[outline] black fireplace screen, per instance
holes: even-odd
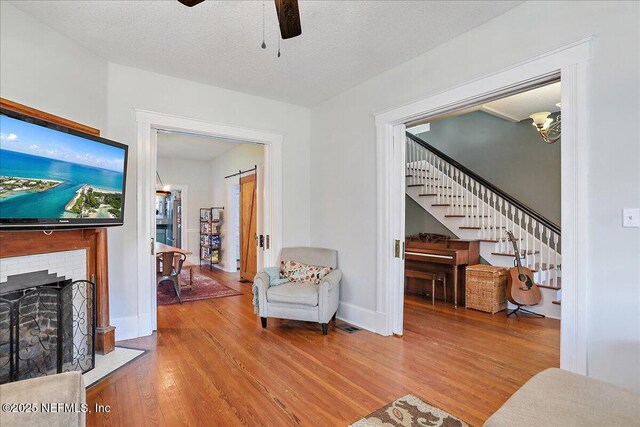
[[[70,371],[87,372],[95,367],[95,339],[96,309],[95,286],[93,282],[82,280],[74,281],[64,280],[54,283],[3,294],[0,298],[0,384],[41,376]]]

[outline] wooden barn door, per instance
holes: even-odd
[[[257,215],[256,184],[256,175],[252,174],[241,178],[240,183],[240,272],[241,280],[252,281],[257,273],[257,246],[256,237]]]

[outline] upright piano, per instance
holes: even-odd
[[[464,304],[465,286],[465,266],[479,264],[479,240],[443,239],[435,242],[426,242],[416,237],[407,237],[405,241],[405,270],[422,271],[432,273],[437,273],[441,272],[446,274],[447,293],[454,296],[454,307],[459,303]],[[406,278],[408,288],[421,288],[431,284],[419,278]],[[436,293],[436,299],[444,299],[444,291],[442,296]]]

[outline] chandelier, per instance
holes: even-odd
[[[550,112],[539,112],[531,115],[530,117],[544,142],[548,144],[552,144],[559,140],[561,136],[561,116],[558,114],[555,120],[549,117]]]

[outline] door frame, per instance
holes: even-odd
[[[586,316],[588,287],[587,266],[589,244],[587,230],[588,206],[586,197],[588,188],[587,172],[588,120],[588,78],[591,38],[589,37],[462,85],[397,108],[376,114],[377,179],[377,280],[376,332],[385,335],[403,334],[403,271],[399,266],[404,264],[403,260],[394,257],[394,239],[404,243],[404,211],[397,199],[405,193],[403,172],[404,168],[404,148],[400,147],[394,150],[394,141],[403,145],[406,123],[460,109],[531,85],[544,79],[559,75],[562,83],[561,103],[562,107],[561,193],[563,252],[563,277],[561,319],[560,368],[583,374],[587,372],[587,321]]]
[[[264,144],[264,205],[260,208],[264,224],[262,233],[270,235],[270,248],[258,251],[259,265],[273,265],[282,245],[282,148],[284,140],[283,135],[272,132],[212,122],[145,110],[135,109],[138,133],[137,142],[137,200],[138,206],[137,217],[138,267],[137,273],[138,299],[138,336],[150,335],[157,327],[157,296],[155,282],[155,263],[152,243],[152,232],[155,227],[155,186],[157,162],[157,131],[170,131],[196,135],[201,135],[247,143]]]
[[[186,184],[179,184],[165,183],[165,186],[169,187],[171,191],[172,190],[177,190],[181,192],[181,214],[182,218],[181,221],[182,225],[181,232],[181,240],[182,248],[188,247],[188,235],[187,231],[188,217],[188,185]],[[154,235],[156,233],[151,233]]]

